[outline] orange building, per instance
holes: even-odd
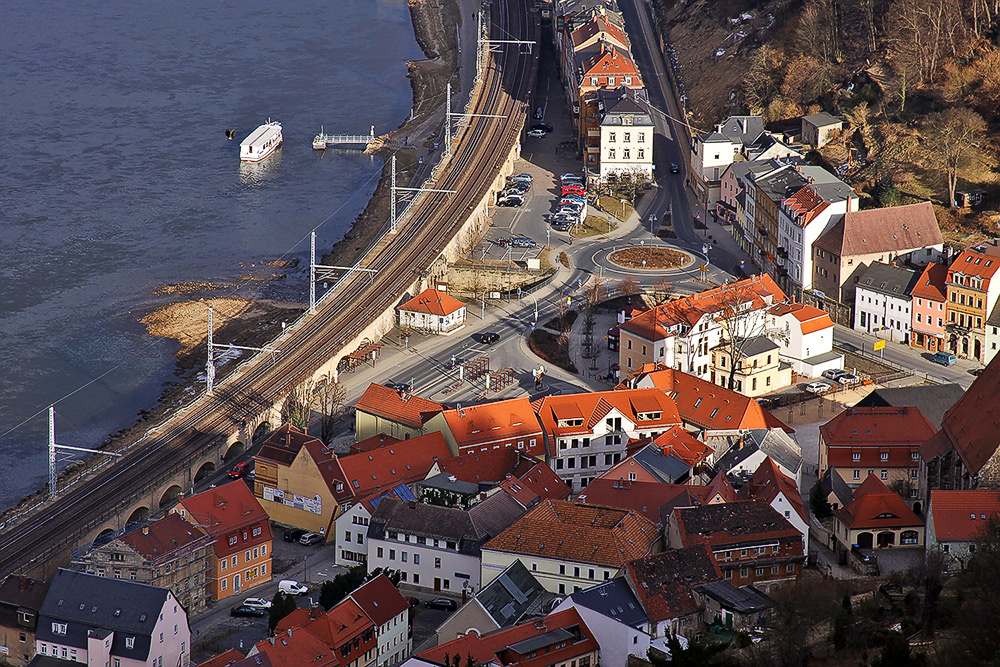
[[[220,600],[271,580],[272,535],[267,514],[245,482],[236,480],[187,498],[182,497],[171,511],[206,531],[215,542],[207,573],[207,594],[211,599]]]

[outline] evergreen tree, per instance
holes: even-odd
[[[297,608],[296,600],[293,596],[287,595],[279,591],[272,600],[272,604],[269,611],[269,633],[273,633],[278,623]]]

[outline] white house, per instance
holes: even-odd
[[[778,343],[780,349],[779,353],[782,360],[791,363],[794,372],[809,377],[818,377],[825,370],[843,368],[843,355],[833,351],[833,323],[827,313],[813,306],[799,303],[778,304],[769,310],[770,316],[767,335]]]
[[[170,590],[126,580],[103,577],[60,568],[53,580],[39,614],[36,638],[36,654],[93,666],[144,667],[165,665],[187,667],[190,663],[190,630],[186,611]]]
[[[391,497],[406,501],[417,499],[409,487],[401,483],[388,491],[376,493],[350,503],[345,502],[335,522],[335,562],[337,566],[350,567],[367,562],[368,546],[366,537],[372,514],[382,498]]]
[[[575,608],[600,645],[602,667],[626,667],[630,655],[644,660],[650,647],[650,635],[643,630],[648,620],[641,605],[623,578],[619,577],[567,596],[552,612]]]
[[[410,656],[411,649],[409,604],[392,583],[383,573],[362,585],[348,596],[361,608],[374,624],[377,638],[377,649],[374,667],[383,667],[396,664]]]
[[[430,333],[445,334],[451,334],[465,325],[466,319],[466,305],[444,292],[433,289],[427,289],[396,308],[398,314],[400,326]]]
[[[626,175],[647,180],[653,179],[653,140],[654,126],[645,102],[635,90],[623,89],[599,92],[599,108],[604,109],[600,122],[600,158],[599,173],[602,181],[612,174]]]
[[[913,270],[877,262],[873,262],[860,277],[855,287],[855,310],[854,329],[874,334],[878,337],[894,342],[909,344],[912,318],[911,310],[912,302],[911,290],[921,275]]]

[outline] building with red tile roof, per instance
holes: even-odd
[[[740,499],[760,499],[765,501],[780,514],[786,518],[803,536],[804,552],[809,553],[809,521],[796,481],[783,473],[770,457],[766,457],[748,481],[739,489]]]
[[[776,305],[769,309],[767,326],[769,330],[782,333],[773,337],[778,346],[781,360],[791,365],[794,372],[807,377],[818,377],[826,370],[843,368],[843,355],[833,350],[833,333],[834,325],[828,313],[814,306],[800,303],[787,303]]]
[[[625,457],[627,444],[630,439],[655,437],[681,423],[676,406],[662,391],[653,388],[546,396],[531,403],[545,432],[549,466],[576,491],[583,489],[588,483]]]
[[[924,269],[911,290],[912,301],[911,306],[912,319],[911,324],[912,335],[910,339],[910,346],[934,353],[944,349],[947,296],[946,282],[948,273],[948,265],[939,263],[931,263]]]
[[[716,385],[690,374],[668,368],[659,364],[649,364],[638,369],[620,384],[620,388],[643,387],[654,387],[663,391],[675,404],[683,424],[689,428],[700,431],[703,437],[710,432],[739,432],[754,429],[780,428],[790,433],[794,431],[760,406],[757,401],[731,390]]]
[[[916,499],[918,494],[921,445],[935,434],[936,430],[929,420],[915,407],[853,407],[845,410],[820,427],[820,476],[830,467],[851,487],[856,487],[870,474],[878,474],[887,485],[898,484],[908,491],[910,497]]]
[[[655,437],[652,442],[663,451],[672,455],[693,467],[699,466],[713,453],[713,449],[699,440],[682,426],[678,425],[672,427],[663,433]]]
[[[375,667],[396,664],[410,656],[411,650],[409,604],[396,587],[384,574],[379,574],[349,594],[348,598],[357,604],[374,624],[376,633],[377,645]]]
[[[661,539],[655,524],[637,513],[623,509],[563,501],[549,500],[538,505],[482,547],[482,574],[484,586],[500,574],[516,559],[529,560],[533,563],[532,575],[548,590],[563,596],[611,577],[625,562],[659,550]]]
[[[717,504],[735,502],[739,499],[739,495],[725,472],[719,471],[706,487],[705,498],[705,504]]]
[[[963,358],[972,358],[986,365],[996,356],[999,343],[1000,311],[997,306],[1000,301],[996,273],[1000,266],[1000,239],[995,238],[963,250],[949,266],[945,282],[947,297],[945,304],[945,350]]]
[[[341,664],[332,650],[321,640],[311,633],[298,628],[290,628],[280,633],[259,642],[248,653],[248,658],[253,658],[259,654],[265,654],[273,665],[308,665],[312,667],[336,667]]]
[[[516,488],[512,490],[512,486],[515,482],[537,496],[539,500],[565,500],[571,494],[571,489],[545,462],[534,457],[521,456],[518,464],[511,476],[502,485],[510,494],[515,495]]]
[[[669,550],[626,563],[625,579],[645,610],[649,623],[650,633],[653,638],[681,635],[691,638],[702,630],[700,617],[704,610],[704,600],[692,589],[696,586],[723,579],[723,574],[712,555],[712,549],[706,544],[697,544],[692,546]]]
[[[383,434],[377,434],[350,445],[348,454],[354,454],[366,452],[383,447],[388,445],[395,444],[403,440]]]
[[[975,549],[975,543],[985,538],[989,530],[1000,522],[1000,492],[993,490],[932,490],[927,508],[926,545],[928,549],[934,548],[943,553],[949,569],[963,569],[967,567]]]
[[[287,422],[271,434],[254,457],[255,472],[254,483],[254,494],[272,521],[325,535],[329,541],[333,539],[332,525],[340,511],[340,500],[345,497],[343,491],[337,489],[339,464],[335,453],[317,438],[311,436]]]
[[[774,585],[798,579],[805,559],[802,534],[786,519],[763,500],[757,499],[719,504],[708,504],[690,508],[677,508],[671,513],[666,531],[669,547],[677,548],[703,544],[708,545],[726,580],[735,586],[752,585],[768,590]]]
[[[597,665],[600,647],[597,640],[576,609],[568,609],[547,615],[541,619],[517,625],[481,636],[471,633],[421,652],[418,657],[432,664],[443,665],[447,655],[470,656],[477,665],[495,664],[501,667],[516,665],[520,667],[547,667],[551,665],[568,665],[573,662],[584,667]]]
[[[544,433],[528,399],[522,397],[446,410],[432,417],[426,424],[427,431],[439,430],[445,438],[453,456],[458,456],[476,452],[483,452],[507,448],[521,450],[530,455],[545,456]]]
[[[464,326],[466,321],[466,305],[443,291],[432,289],[426,289],[415,297],[396,307],[400,327],[413,329],[438,334],[450,334]]]
[[[271,581],[272,534],[268,515],[244,480],[235,480],[192,496],[179,498],[178,503],[170,511],[205,531],[214,541],[212,553],[209,554],[209,579],[206,583],[208,595],[215,601]]]
[[[618,508],[635,512],[655,524],[661,524],[661,508],[682,497],[686,503],[690,501],[689,493],[696,498],[704,498],[707,487],[692,485],[662,483],[657,481],[633,481],[601,477],[592,481],[577,498],[577,502]]]
[[[296,638],[297,634],[307,634],[312,636],[323,644],[343,667],[366,667],[374,662],[377,655],[376,627],[372,620],[353,598],[349,596],[326,612],[320,612],[318,606],[297,609],[279,621],[275,629],[276,637]],[[303,663],[281,663],[285,664],[305,664]]]
[[[451,453],[442,434],[435,431],[390,445],[360,453],[337,458],[338,466],[330,473],[334,481],[334,487],[339,499],[356,498],[391,489],[401,483],[408,484],[426,478],[430,472],[440,472],[439,462],[450,457]]]
[[[386,435],[400,440],[424,434],[434,429],[427,429],[426,424],[435,415],[446,409],[441,404],[422,398],[411,393],[372,383],[357,402],[355,406],[355,437],[360,442],[379,435]]]
[[[854,501],[834,512],[834,532],[839,548],[849,552],[854,544],[864,549],[888,547],[906,547],[923,548],[925,533],[924,524],[897,494],[892,491],[874,474],[870,474],[854,492]]]
[[[887,262],[906,259],[921,266],[936,260],[943,248],[943,239],[931,202],[921,202],[916,204],[848,212],[816,240],[813,246],[815,254],[813,280],[814,286],[829,297],[848,303],[853,301],[853,276],[859,275],[873,262]]]
[[[759,328],[753,320],[760,319],[762,324],[765,309],[788,299],[768,273],[687,296],[659,305],[635,317],[620,325],[619,364],[623,372],[630,373],[649,363],[662,363],[666,367],[686,372],[703,379],[710,378],[711,351],[725,339],[756,335],[751,329]]]
[[[244,654],[233,648],[232,648],[199,664],[195,667],[227,667],[238,664],[247,657]]]

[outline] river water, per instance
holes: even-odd
[[[423,57],[414,39],[406,0],[151,2],[144,0],[6,1],[0,37],[0,95],[4,138],[0,150],[0,343],[4,370],[0,384],[0,508],[44,484],[47,467],[47,404],[56,401],[56,441],[70,446],[95,447],[106,435],[133,424],[139,410],[151,407],[173,374],[177,342],[150,337],[136,320],[171,298],[154,296],[157,286],[184,281],[231,282],[286,254],[308,262],[308,231],[317,225],[321,249],[340,239],[375,188],[381,164],[376,158],[348,152],[313,153],[310,140],[324,124],[328,133],[366,134],[373,123],[380,134],[395,128],[410,110],[411,94],[404,61]],[[270,116],[283,124],[284,147],[261,168],[240,169],[238,142]],[[300,272],[283,283],[284,298],[306,301],[307,285]],[[225,128],[237,128],[235,141],[225,140]],[[236,296],[254,296],[244,286]]]

